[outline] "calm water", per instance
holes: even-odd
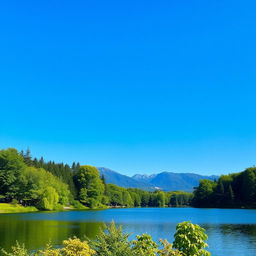
[[[213,256],[222,256],[226,255],[235,256],[256,256],[256,210],[212,209],[176,208],[131,208],[129,209],[113,209],[97,211],[75,211],[48,213],[44,212],[19,214],[4,214],[0,215],[0,247],[9,248],[17,240],[26,244],[27,248],[34,249],[39,248],[43,246],[51,240],[53,244],[59,245],[62,240],[75,235],[82,238],[85,235],[91,238],[95,237],[103,223],[108,223],[113,220],[118,224],[122,224],[125,231],[131,233],[131,238],[135,238],[135,235],[147,232],[152,235],[154,239],[166,238],[172,243],[176,224],[185,220],[189,220],[200,225],[205,228],[209,238],[208,242]]]

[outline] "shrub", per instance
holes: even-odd
[[[179,251],[178,250],[174,250],[172,244],[170,243],[166,240],[164,240],[160,239],[160,243],[161,243],[163,248],[158,250],[158,255],[161,256],[184,256],[184,254],[183,254]]]
[[[210,256],[211,254],[207,250],[203,249],[209,245],[204,241],[208,239],[208,237],[205,233],[205,230],[198,225],[193,224],[190,222],[183,222],[178,224],[176,228],[176,232],[174,236],[175,240],[173,244],[174,248],[178,248],[177,249],[185,254],[185,256]]]
[[[131,245],[128,240],[129,234],[127,234],[123,233],[122,228],[121,226],[117,227],[116,226],[114,222],[113,222],[108,226],[104,229],[106,230],[101,230],[100,234],[97,236],[95,241],[91,241],[91,245],[94,250],[96,251],[96,255],[99,256],[132,256],[132,254],[130,246]]]
[[[1,251],[3,255],[8,256],[29,256],[28,252],[24,245],[25,244],[21,245],[17,242],[16,241],[16,246],[12,246],[11,250],[13,250],[9,253],[2,249]]]
[[[35,256],[91,256],[96,253],[95,252],[95,251],[90,248],[87,242],[88,241],[82,241],[79,239],[75,237],[72,239],[64,240],[63,243],[64,247],[62,249],[58,249],[52,248],[52,247],[49,243],[46,248],[46,249],[35,254]]]
[[[151,236],[147,234],[143,234],[140,236],[136,236],[137,240],[135,240],[131,243],[134,245],[132,249],[133,253],[133,255],[144,256],[155,256],[158,250],[156,249],[158,248],[157,244],[153,241]]]
[[[75,237],[72,239],[64,240],[63,243],[64,247],[65,248],[61,249],[62,255],[67,256],[90,256],[95,254],[95,251],[90,248],[87,241],[82,241],[79,239]]]

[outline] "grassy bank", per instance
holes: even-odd
[[[39,210],[35,207],[31,206],[25,207],[21,205],[17,204],[1,203],[0,204],[0,213],[11,213],[28,212],[34,212]]]

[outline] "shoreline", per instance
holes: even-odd
[[[232,208],[206,207],[202,207],[182,206],[178,206],[154,207],[136,207],[116,206],[110,206],[94,208],[89,208],[85,206],[82,208],[76,208],[69,206],[64,206],[63,209],[59,209],[48,211],[44,211],[40,210],[33,206],[23,206],[19,204],[13,205],[15,204],[7,203],[0,203],[0,216],[1,214],[20,213],[43,212],[56,212],[71,211],[90,210],[88,211],[95,210],[104,210],[111,209],[140,208],[185,208],[206,209],[234,209],[241,210],[239,209],[250,210],[256,210],[255,208],[240,207],[238,208]]]

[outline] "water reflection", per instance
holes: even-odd
[[[38,221],[32,220],[20,220],[12,216],[6,216],[0,218],[0,246],[3,248],[10,248],[17,240],[21,243],[25,243],[27,248],[31,249],[35,249],[43,247],[46,244],[50,242],[55,245],[59,245],[65,239],[75,236],[82,238],[86,236],[90,238],[95,238],[99,231],[101,227],[105,224],[101,222],[69,222],[65,221],[43,220]]]
[[[156,240],[160,238],[164,238],[172,242],[175,231],[176,224],[185,220],[192,220],[192,222],[199,224],[205,228],[209,237],[208,244],[213,256],[222,256],[226,254],[237,256],[256,256],[256,211],[244,210],[197,209],[189,208],[167,209],[153,208],[149,209],[123,209],[99,211],[81,211],[50,213],[9,214],[4,214],[0,215],[0,247],[9,248],[17,241],[24,243],[30,249],[35,249],[40,248],[50,241],[55,245],[59,245],[61,241],[69,237],[76,236],[82,238],[86,236],[93,239],[98,233],[100,229],[106,223],[110,223],[113,219],[118,224],[123,225],[124,230],[132,235],[129,239],[133,239],[137,234],[148,233]],[[235,218],[230,218],[230,216],[235,216]]]

